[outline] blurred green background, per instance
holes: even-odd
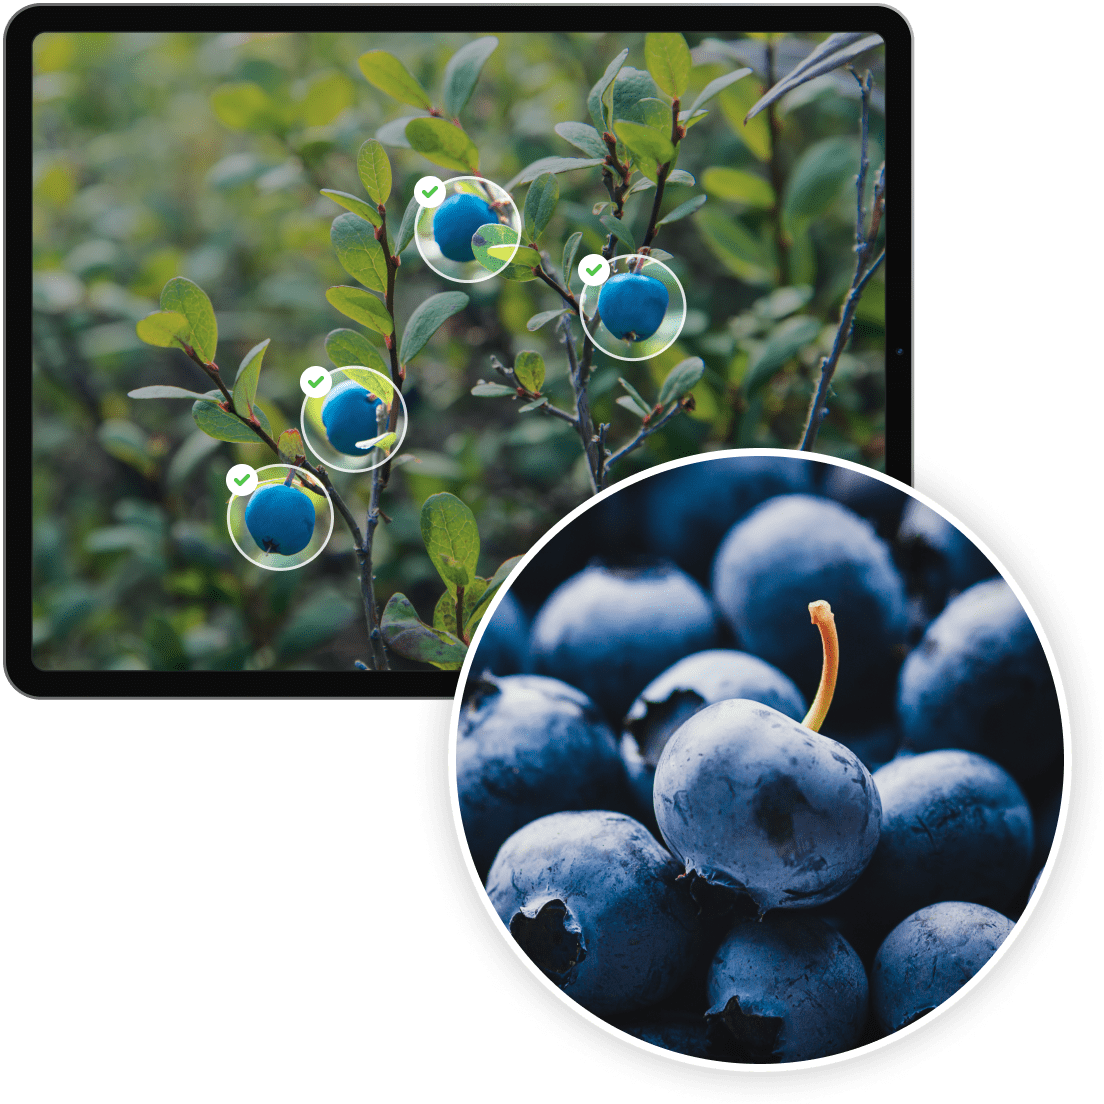
[[[355,151],[384,124],[413,112],[366,83],[355,62],[368,49],[394,52],[437,101],[447,58],[474,35],[46,34],[35,39],[33,352],[34,659],[41,669],[348,669],[367,649],[350,536],[339,524],[325,553],[301,571],[273,573],[250,564],[235,551],[225,530],[227,467],[273,461],[263,446],[217,443],[195,429],[187,403],[134,402],[127,391],[154,382],[206,390],[206,381],[180,351],[143,346],[133,329],[172,276],[186,276],[203,286],[219,315],[219,362],[232,369],[251,346],[270,336],[259,400],[275,428],[298,425],[301,370],[329,363],[322,344],[327,331],[351,324],[325,302],[326,287],[350,283],[330,248],[329,224],[342,210],[318,193],[323,186],[361,195]],[[696,354],[707,363],[692,415],[682,415],[619,466],[614,477],[709,448],[796,446],[820,358],[829,346],[853,268],[859,101],[855,79],[841,70],[803,86],[781,101],[774,141],[763,113],[745,128],[742,117],[767,86],[767,40],[686,35],[695,59],[690,98],[712,78],[749,63],[757,72],[722,92],[682,143],[678,166],[697,177],[696,187],[670,188],[664,210],[705,191],[709,201],[693,216],[663,228],[657,240],[686,289],[689,315],[677,345],[649,363],[624,363],[598,355],[590,392],[595,419],[610,422],[614,449],[631,437],[640,421],[615,403],[622,375],[650,400],[673,363]],[[481,574],[528,547],[588,493],[578,440],[568,426],[513,403],[470,396],[493,354],[509,364],[522,348],[543,353],[553,402],[571,408],[564,355],[551,326],[529,334],[527,319],[561,304],[547,286],[498,280],[465,286],[472,303],[438,332],[407,378],[410,433],[382,504],[390,519],[376,534],[377,596],[404,591],[428,620],[441,587],[421,542],[417,514],[428,494],[449,490],[473,508],[482,534]],[[552,129],[561,121],[589,121],[585,96],[613,57],[628,46],[628,65],[643,68],[643,34],[502,34],[462,118],[480,153],[481,172],[502,184],[543,155],[582,156]],[[817,448],[882,469],[884,448],[884,266],[865,291]],[[559,176],[561,203],[542,241],[558,268],[561,243],[581,229],[584,252],[600,250],[605,236],[592,208],[607,198],[597,168]],[[403,255],[395,301],[400,324],[429,295],[450,288],[409,247]],[[389,148],[396,180],[388,214],[396,225],[420,175],[449,175],[409,149]],[[871,116],[871,165],[877,167],[884,143],[882,49],[858,59],[877,81]],[[825,36],[771,38],[776,80]],[[334,484],[363,520],[371,480],[334,472]],[[625,219],[642,236],[654,191],[631,197]]]

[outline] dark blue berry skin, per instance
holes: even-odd
[[[629,1018],[615,1021],[613,1025],[623,1032],[659,1048],[700,1058],[715,1060],[730,1060],[728,1050],[717,1037],[718,1033],[702,1014],[678,1010],[669,1011],[665,1008],[654,1010],[650,1009]]]
[[[358,447],[357,442],[372,439],[379,435],[377,412],[382,405],[381,400],[350,379],[332,389],[323,401],[321,417],[330,444],[343,455],[360,456],[366,455],[372,449]]]
[[[582,692],[555,680],[528,674],[468,681],[466,698],[460,715],[456,755],[458,796],[466,838],[476,867],[484,876],[502,842],[520,827],[551,812],[626,806],[628,797],[615,738],[590,701]]]
[[[842,658],[832,710],[835,723],[843,724],[858,714],[868,719],[880,708],[892,714],[892,689],[886,702],[879,700],[880,686],[892,687],[892,675],[904,650],[907,619],[904,587],[886,544],[878,538],[870,524],[834,501],[805,495],[785,495],[764,502],[728,533],[717,554],[713,570],[713,594],[741,647],[783,670],[810,699],[818,686],[822,663],[822,642],[809,621],[808,604],[820,598],[829,602],[835,615]]]
[[[677,662],[650,683],[631,706],[624,721],[620,748],[628,777],[646,818],[653,816],[653,781],[656,765],[669,739],[683,723],[706,706],[729,698],[745,698],[769,706],[796,720],[804,718],[808,706],[792,681],[775,668],[750,654],[733,650],[712,649],[689,656]]]
[[[955,901],[944,901],[919,910],[900,923],[887,937],[877,952],[870,978],[873,1011],[882,1030],[889,1033],[899,1030],[940,1005],[960,989],[981,969],[1003,942],[1013,927],[1012,921],[994,910],[978,904]]]
[[[433,216],[433,230],[434,238],[443,255],[454,262],[463,263],[475,260],[471,240],[480,226],[497,223],[499,219],[486,201],[471,193],[457,193],[442,202]]]
[[[733,699],[708,706],[686,721],[670,739],[655,770],[654,811],[662,837],[671,851],[695,877],[749,895],[762,913],[775,908],[810,908],[839,896],[854,882],[873,854],[878,838],[881,810],[878,795],[866,767],[847,748],[818,734],[781,713],[751,700]]]
[[[632,1012],[660,1002],[677,987],[691,965],[697,941],[697,923],[693,907],[676,881],[681,868],[642,825],[621,813],[590,811],[557,813],[532,822],[511,836],[498,852],[487,881],[487,892],[497,913],[526,954],[566,994],[597,1015],[606,1016]]]
[[[599,295],[598,312],[607,329],[617,338],[638,341],[651,337],[661,326],[669,305],[669,294],[665,285],[658,280],[642,273],[626,273],[612,276],[603,284]]]
[[[823,921],[813,916],[773,913],[759,920],[739,919],[714,958],[708,979],[709,1017],[724,1024],[736,1041],[738,1060],[750,1063],[792,1062],[816,1059],[848,1050],[858,1044],[865,1025],[868,1005],[868,982],[860,959],[842,936]]]
[[[290,486],[268,485],[257,490],[251,495],[245,511],[246,527],[257,544],[267,552],[288,556],[301,552],[310,542],[314,532],[316,516],[314,506],[305,494]]]
[[[897,923],[924,906],[947,900],[970,901],[1003,911],[1024,889],[1030,872],[1033,843],[1032,815],[1025,797],[1011,776],[994,762],[978,755],[954,749],[901,757],[886,764],[872,775],[883,806],[880,836],[874,857],[840,906],[849,924],[879,943]]]
[[[719,458],[690,463],[648,479],[635,487],[645,489],[645,503],[640,509],[645,547],[649,552],[671,559],[701,582],[708,583],[713,557],[725,534],[759,504],[776,495],[808,492],[811,488],[811,463],[783,457],[749,456]]]
[[[833,465],[826,469],[823,484],[823,494],[845,506],[874,525],[879,535],[888,540],[896,534],[903,511],[907,509],[907,503],[911,501],[906,493],[868,474]]]
[[[470,670],[473,676],[477,677],[488,671],[496,675],[509,675],[527,672],[529,665],[529,621],[513,593],[509,592],[503,598],[492,617],[488,620],[474,657]]]
[[[1042,646],[1028,616],[1007,584],[999,578],[978,583],[952,600],[928,628],[919,645],[908,656],[901,670],[898,691],[898,712],[905,749],[918,752],[954,747],[974,751],[998,762],[1023,784],[1062,756],[1062,728],[1056,690]]]
[[[621,569],[593,564],[555,589],[534,620],[530,641],[534,669],[578,687],[597,703],[611,723],[618,725],[633,700],[652,678],[686,655],[709,648],[717,642],[717,625],[711,601],[696,582],[669,563]]]

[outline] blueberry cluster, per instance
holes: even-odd
[[[793,1062],[843,1052],[905,1027],[953,995],[989,960],[1026,904],[1054,836],[1062,785],[1062,731],[1056,692],[1041,642],[1014,593],[975,546],[934,511],[871,476],[806,458],[753,456],[705,460],[646,479],[598,503],[557,534],[523,571],[485,629],[467,682],[457,741],[458,792],[467,841],[494,908],[523,951],[565,993],[616,1027],[662,1048],[728,1062]],[[821,599],[831,605],[838,634],[838,679],[834,635],[809,623]]]

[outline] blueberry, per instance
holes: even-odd
[[[822,736],[780,712],[753,701],[734,698],[708,706],[686,721],[670,739],[655,770],[654,812],[665,843],[691,875],[750,896],[759,909],[812,907],[838,896],[853,883],[873,854],[878,838],[881,810],[878,794],[865,767],[846,747]]]
[[[763,503],[730,531],[718,551],[713,570],[713,593],[741,647],[783,670],[810,697],[820,672],[821,658],[815,635],[808,632],[807,604],[811,597],[826,599],[836,612],[840,641],[846,660],[841,666],[834,708],[837,725],[860,712],[869,719],[881,708],[891,715],[892,676],[905,642],[906,612],[904,588],[885,543],[878,538],[869,523],[835,502],[806,495],[784,495]],[[883,685],[886,701],[876,698]]]
[[[717,1039],[717,1032],[702,1014],[679,1010],[646,1010],[629,1018],[616,1021],[613,1025],[623,1032],[659,1048],[706,1059],[727,1060],[729,1055],[721,1040]]]
[[[681,868],[644,827],[628,816],[609,811],[560,812],[534,821],[513,834],[499,850],[488,877],[487,892],[500,918],[526,954],[563,992],[594,1013],[603,1016],[631,1012],[659,1002],[676,988],[689,968],[696,945],[697,924],[692,907],[675,883]]]
[[[624,722],[620,748],[628,776],[639,801],[650,818],[653,805],[652,785],[656,765],[669,739],[683,723],[706,706],[729,698],[745,698],[767,705],[798,721],[806,714],[806,703],[794,683],[774,667],[749,654],[733,650],[714,649],[696,653],[679,661],[662,673],[643,690],[630,708]]]
[[[695,581],[668,563],[636,567],[615,568],[594,564],[566,581],[552,593],[535,618],[530,640],[534,669],[577,686],[591,697],[611,721],[618,724],[631,703],[649,681],[681,657],[711,647],[718,637],[713,607],[707,595]]]
[[[456,193],[444,200],[437,209],[433,217],[433,230],[434,238],[443,255],[454,262],[462,263],[473,261],[472,237],[481,226],[499,222],[488,201],[469,193]]]
[[[898,712],[903,734],[903,748],[918,752],[954,747],[974,751],[996,761],[1023,783],[1062,756],[1062,728],[1056,690],[1043,648],[1026,612],[1004,580],[999,578],[976,584],[951,601],[929,627],[919,645],[908,656],[901,671],[898,692]]]
[[[661,326],[669,305],[669,294],[665,285],[655,278],[639,273],[624,273],[609,277],[602,286],[598,301],[598,312],[607,329],[617,338],[632,341],[641,341],[654,335]]]
[[[458,795],[465,834],[476,868],[484,875],[502,841],[528,822],[552,812],[624,805],[628,801],[616,740],[588,698],[577,689],[552,679],[527,674],[499,678],[469,679],[459,721],[456,751]]]
[[[301,552],[310,542],[314,532],[316,516],[314,506],[306,495],[292,487],[280,484],[261,487],[251,495],[245,510],[245,524],[254,541],[267,552],[288,556]]]
[[[874,773],[873,779],[881,800],[882,814],[880,838],[872,860],[841,905],[856,924],[879,940],[904,918],[924,906],[947,900],[970,901],[1003,911],[1025,887],[1030,869],[1033,843],[1032,816],[1025,797],[1008,772],[982,756],[958,750],[945,750],[894,759]]]
[[[816,1059],[850,1049],[858,1043],[865,1025],[868,1003],[868,983],[861,961],[843,937],[818,917],[773,913],[759,920],[739,919],[714,958],[708,979],[709,1017],[724,1024],[736,1042],[739,1061],[754,1063],[790,1062]]]
[[[905,1027],[940,1005],[960,989],[981,969],[1003,942],[1013,927],[1012,921],[994,910],[978,904],[955,901],[943,901],[919,910],[900,923],[889,935],[878,950],[871,975],[871,1001],[876,1018],[884,1031],[893,1032]]]
[[[663,472],[633,487],[645,488],[644,503],[639,507],[647,550],[671,559],[697,579],[707,583],[714,554],[726,532],[756,506],[775,495],[810,491],[812,464],[797,458],[741,456],[700,461]],[[622,491],[607,502],[622,496]]]
[[[823,493],[871,522],[883,538],[891,539],[897,531],[902,512],[907,509],[907,503],[911,501],[906,493],[868,474],[832,465],[824,474]]]
[[[347,380],[332,389],[323,401],[321,417],[330,444],[343,455],[360,456],[367,454],[372,449],[358,447],[357,442],[371,439],[379,435],[377,412],[383,405],[381,400],[352,380]]]
[[[493,616],[488,620],[470,669],[475,677],[487,671],[497,675],[508,675],[526,672],[529,665],[529,649],[528,644],[529,626],[528,619],[518,601],[511,591],[504,596]]]

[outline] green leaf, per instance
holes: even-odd
[[[324,340],[327,354],[336,368],[344,368],[350,365],[357,365],[376,370],[388,376],[388,369],[376,347],[360,332],[345,328],[339,328],[329,333]]]
[[[373,50],[358,57],[358,65],[361,71],[370,84],[401,102],[428,110],[432,105],[429,97],[418,82],[397,58],[384,50]]]
[[[661,100],[651,97],[644,97],[626,107],[625,113],[617,118],[640,123],[667,135],[671,133],[672,119],[670,106]]]
[[[824,213],[835,203],[846,186],[854,180],[859,166],[859,144],[855,139],[838,137],[823,140],[810,147],[802,156],[791,172],[783,202],[783,215],[787,219],[815,217]]]
[[[660,98],[660,91],[649,72],[626,66],[619,73],[611,92],[613,120],[631,118],[636,104],[644,98]]]
[[[468,648],[457,637],[446,631],[432,628],[420,621],[413,606],[403,594],[394,594],[388,602],[382,615],[380,628],[384,641],[394,652],[408,659],[432,664],[444,670],[458,670],[462,665]]]
[[[375,138],[385,145],[407,149],[411,148],[405,132],[407,124],[415,118],[426,118],[424,115],[404,116],[382,125],[375,131]]]
[[[466,633],[469,639],[480,622],[495,595],[508,578],[523,557],[517,556],[504,561],[496,571],[487,584],[477,605],[469,617],[465,627]]]
[[[299,105],[299,110],[304,122],[309,126],[324,126],[333,121],[340,113],[353,104],[355,97],[353,85],[349,78],[342,72],[331,71],[327,73],[321,73],[311,78],[305,95]]]
[[[682,203],[657,222],[657,227],[675,222],[692,214],[704,205],[707,199],[706,195],[698,195]]]
[[[613,84],[629,53],[628,49],[624,49],[608,66],[603,75],[588,93],[587,106],[598,133],[607,132],[610,128],[608,110],[609,101],[606,94]]]
[[[391,382],[387,377],[385,369],[379,376],[368,370],[369,366],[365,365],[364,368],[345,366],[343,369],[345,376],[373,395],[378,396],[389,408],[394,398],[394,388]]]
[[[547,396],[540,396],[542,397],[526,403],[519,408],[518,412],[521,413],[530,411],[541,407],[547,405],[548,401]]]
[[[622,386],[635,405],[639,408],[642,416],[646,416],[650,415],[652,408],[628,381],[619,377],[618,381]]]
[[[673,98],[681,97],[688,85],[693,64],[690,51],[682,34],[675,32],[647,34],[645,38],[645,60],[648,69],[658,86]]]
[[[716,208],[700,211],[695,220],[703,240],[707,247],[732,273],[745,282],[755,285],[770,285],[773,281],[773,261],[764,243],[755,237],[738,221],[729,217]]]
[[[565,286],[569,287],[571,278],[575,271],[575,263],[578,251],[583,237],[582,232],[575,232],[569,238],[565,244],[562,263],[562,272]]]
[[[145,343],[157,347],[173,347],[182,348],[190,336],[190,325],[184,315],[177,311],[156,311],[139,320],[136,325],[137,336]]]
[[[760,317],[773,320],[778,320],[792,314],[806,305],[813,297],[815,292],[813,287],[806,285],[800,285],[789,287],[781,287],[752,303],[752,311]]]
[[[691,116],[700,107],[725,88],[753,72],[752,68],[743,68],[717,78],[707,84],[692,103],[687,114]]]
[[[527,330],[531,332],[537,331],[550,321],[558,318],[567,313],[567,309],[556,309],[538,313],[530,318],[527,323]]]
[[[96,432],[98,441],[105,452],[145,475],[152,476],[156,470],[156,463],[149,454],[149,435],[136,424],[124,419],[110,418],[100,424]]]
[[[743,117],[759,95],[759,87],[756,81],[734,83],[720,92],[718,102],[724,115],[731,125],[738,139],[742,141],[759,161],[765,164],[770,162],[772,142],[767,115],[758,116],[745,124]]]
[[[545,377],[545,365],[542,357],[538,352],[525,350],[518,353],[515,359],[514,372],[520,384],[527,390],[534,393],[540,393]]]
[[[221,396],[218,391],[210,393],[203,401],[196,402],[192,409],[192,417],[199,429],[218,440],[239,443],[257,443],[261,440],[252,429],[233,414],[222,409],[216,402]],[[260,407],[254,407],[254,415],[263,430],[271,437],[271,426],[266,416]],[[207,401],[215,398],[215,402]]]
[[[465,45],[452,56],[446,66],[443,77],[442,92],[444,107],[447,114],[454,118],[458,116],[470,98],[476,84],[482,68],[500,42],[495,36],[485,36]]]
[[[249,350],[241,362],[233,390],[233,402],[234,410],[243,417],[250,417],[254,411],[253,405],[255,400],[263,357],[271,339],[266,339]]]
[[[603,164],[603,159],[597,158],[574,158],[555,156],[550,156],[538,160],[529,165],[518,174],[505,186],[505,190],[511,191],[518,185],[531,182],[544,173],[558,174],[579,169],[588,168]]]
[[[494,260],[502,261],[532,269],[541,263],[540,253],[534,249],[527,247],[516,247],[511,243],[504,244],[491,244],[485,246],[485,251],[488,257]]]
[[[669,403],[679,401],[692,390],[704,375],[705,367],[703,360],[698,357],[691,357],[676,364],[667,375],[661,387],[658,398],[658,404],[665,408]]]
[[[364,142],[357,154],[357,169],[358,175],[370,198],[377,204],[386,204],[391,192],[392,182],[392,171],[387,154],[380,142],[373,138]]]
[[[613,125],[618,138],[622,141],[635,160],[650,160],[660,165],[670,162],[674,156],[674,148],[669,138],[649,126],[625,120],[618,120]]]
[[[297,661],[341,632],[356,617],[357,607],[351,598],[328,589],[314,593],[296,608],[284,622],[274,640],[273,645],[278,661],[285,662],[293,660]],[[307,495],[312,502],[317,501],[314,495]]]
[[[295,429],[287,429],[280,434],[277,445],[280,458],[284,463],[296,464],[301,460],[306,458],[301,433]]]
[[[230,129],[263,132],[277,128],[281,122],[280,113],[274,101],[261,86],[253,82],[246,81],[223,84],[211,92],[210,103],[217,117]]]
[[[403,332],[399,355],[400,364],[406,365],[418,354],[445,320],[467,307],[470,298],[465,293],[453,291],[436,294],[425,300],[418,306],[408,321]]]
[[[500,247],[509,247],[510,251],[518,240],[517,232],[512,227],[501,224],[488,224],[478,229],[472,240],[473,253],[476,260],[481,266],[508,279],[526,280],[535,278],[532,271],[533,265],[540,262],[540,256],[536,251],[525,248],[518,248],[514,259],[530,257],[530,266],[511,263],[503,267],[502,262],[509,252],[505,252],[500,256],[496,256]]]
[[[536,242],[547,226],[553,216],[559,197],[559,188],[555,175],[551,173],[543,173],[530,184],[524,206],[523,221],[525,234],[530,242]]]
[[[458,635],[456,621],[456,594],[449,589],[439,599],[434,611],[433,623],[435,628]],[[477,576],[465,589],[463,601],[462,620],[466,623],[481,600],[487,588],[489,580]]]
[[[608,151],[598,131],[584,123],[574,122],[560,122],[554,128],[555,132],[571,144],[593,158],[604,158]]]
[[[362,289],[343,285],[329,288],[325,293],[327,301],[339,311],[360,324],[385,335],[390,334],[393,330],[393,324],[384,304],[377,298]]]
[[[469,585],[476,577],[476,569],[480,546],[479,534],[474,514],[459,498],[446,492],[430,495],[423,504],[420,516],[420,529],[427,553],[444,582],[451,588]]]
[[[721,199],[740,203],[754,209],[770,210],[775,204],[775,193],[770,183],[759,175],[727,167],[712,167],[707,169],[703,175],[703,186],[706,192]]]
[[[162,399],[185,398],[196,400],[215,401],[207,400],[205,395],[170,385],[152,385],[127,392],[129,397],[135,399]]]
[[[490,383],[481,381],[471,389],[471,395],[478,397],[489,397],[516,396],[516,389],[505,385],[494,383]]]
[[[415,197],[410,200],[404,213],[399,231],[398,240],[395,247],[395,256],[401,254],[413,240],[415,232],[417,218],[421,208]]]
[[[632,252],[636,252],[637,247],[633,236],[624,222],[611,215],[603,215],[600,219],[601,224]]]
[[[479,165],[478,151],[469,136],[461,129],[445,119],[437,117],[415,118],[407,124],[405,133],[411,147],[433,163],[452,170],[477,172]]]
[[[693,186],[696,182],[695,177],[689,172],[679,169],[674,169],[667,175],[666,186],[679,185]],[[656,182],[645,177],[641,177],[633,183],[629,190],[628,195],[641,191],[649,190],[656,187]]]
[[[346,272],[372,290],[384,294],[387,287],[387,266],[386,255],[382,245],[375,237],[373,229],[367,221],[352,213],[339,215],[332,223],[330,237],[339,262]]]
[[[750,395],[767,381],[806,346],[817,339],[820,333],[821,323],[813,317],[797,315],[787,319],[776,328],[758,354],[749,364],[743,383],[745,392]]]
[[[348,210],[377,227],[382,225],[381,217],[375,208],[359,198],[350,194],[331,189],[322,189],[320,194],[324,195]]]
[[[210,300],[204,291],[192,281],[182,277],[176,277],[168,281],[162,291],[159,305],[163,311],[176,311],[187,319],[191,332],[189,343],[198,355],[208,364],[214,361],[217,345],[217,324],[215,314]]]
[[[650,410],[644,408],[638,401],[627,395],[618,397],[615,401],[617,405],[621,406],[643,419],[644,418],[650,416]]]

